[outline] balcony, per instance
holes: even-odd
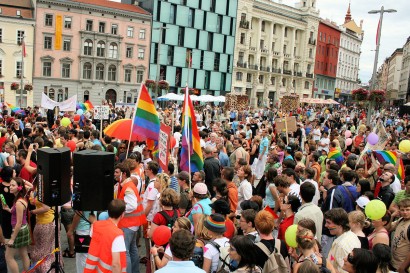
[[[293,74],[295,76],[302,77],[302,72],[298,72],[294,71]]]
[[[279,68],[280,69],[276,68],[274,68],[273,67],[272,72],[275,73],[281,74],[281,69]]]
[[[301,58],[301,56],[295,56],[295,59],[300,60]]]
[[[316,43],[316,40],[312,38],[309,38],[308,43],[308,44],[313,45],[317,44]]]
[[[283,72],[283,74],[290,75],[293,73],[291,72],[293,71],[284,69]]]
[[[240,22],[239,26],[240,28],[249,29],[249,21],[243,20],[241,21]]]
[[[249,50],[253,52],[256,52],[256,47],[249,47]]]
[[[280,52],[274,51],[273,50],[273,55],[278,56],[280,55]]]
[[[264,54],[269,54],[269,50],[267,49],[260,49],[261,53]]]
[[[258,65],[249,65],[249,68],[254,70],[258,70]]]
[[[309,78],[313,78],[313,74],[309,73],[306,73],[306,77]]]
[[[290,58],[292,56],[290,54],[284,53],[284,57],[286,58]]]
[[[245,62],[239,62],[238,60],[237,65],[237,67],[246,68],[247,68],[247,63]]]
[[[270,67],[262,66],[260,66],[260,71],[270,72]]]

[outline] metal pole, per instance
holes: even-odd
[[[160,52],[162,39],[162,35],[163,27],[159,27],[159,36],[157,52],[157,63],[156,80],[156,86],[154,96],[154,104],[157,108],[157,99],[159,92],[159,88],[158,84],[160,79]]]
[[[22,47],[26,46],[24,44],[24,37],[23,35],[21,42],[21,68],[20,91],[20,99],[19,104],[18,104],[21,109],[22,107],[22,97],[23,91],[24,85],[23,87],[24,71],[24,48]]]

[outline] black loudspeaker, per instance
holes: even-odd
[[[37,151],[37,162],[38,182],[37,193],[39,201],[49,206],[59,206],[68,202],[71,198],[70,175],[70,149],[66,148],[42,148]]]
[[[84,150],[79,152],[74,153],[74,174],[73,197],[73,208],[77,210],[86,211],[99,211],[106,210],[111,200],[113,200],[114,194],[114,185],[113,180],[115,155],[112,153],[93,150]]]

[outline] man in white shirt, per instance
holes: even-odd
[[[325,150],[327,154],[328,152],[329,154],[329,148],[330,140],[328,136],[328,134],[329,133],[325,132],[324,131],[323,136],[320,140],[318,144],[318,151],[320,151]]]
[[[315,128],[312,133],[313,135],[313,140],[317,143],[319,142],[321,135],[320,126],[317,124],[315,127]]]

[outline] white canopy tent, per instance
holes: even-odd
[[[190,97],[192,101],[209,102],[225,102],[225,96],[220,96],[204,95],[198,96],[194,95],[190,95]],[[184,99],[184,95],[182,94],[169,93],[165,95],[158,97],[158,101],[170,101],[168,100],[183,101]]]

